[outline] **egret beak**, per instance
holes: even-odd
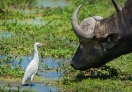
[[[42,44],[41,46],[46,46],[46,44]]]

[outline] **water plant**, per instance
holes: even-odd
[[[24,72],[22,69],[23,68],[18,67],[14,68],[16,67],[13,67],[12,62],[14,62],[14,61],[13,57],[9,56],[6,57],[1,59],[0,62],[1,63],[0,66],[0,76],[5,77],[13,77],[17,78],[18,77],[22,77],[22,76]]]

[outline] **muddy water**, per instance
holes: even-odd
[[[60,59],[53,59],[50,57],[44,59],[40,58],[39,69],[37,73],[37,76],[39,76],[39,80],[36,81],[34,78],[32,85],[33,85],[31,88],[32,90],[36,90],[36,92],[57,92],[62,89],[60,88],[62,87],[58,87],[52,84],[52,81],[58,80],[62,79],[63,71],[63,67],[64,61]],[[25,70],[26,68],[29,63],[32,59],[34,57],[30,56],[22,56],[20,57],[15,58],[13,59],[15,60],[11,59],[11,63],[12,67],[16,68],[18,67],[22,67],[25,72]],[[0,86],[7,86],[9,83],[13,89],[17,89],[18,87],[18,85],[22,87],[20,87],[20,90],[29,89],[30,89],[30,86],[30,85],[25,86],[21,86],[21,81],[22,80],[14,82],[13,81],[13,85],[12,82],[9,81],[8,83],[8,81],[4,82],[5,81],[0,81]],[[45,81],[49,81],[47,85],[47,82],[45,85]],[[2,58],[6,58],[5,55],[4,57],[0,57]]]

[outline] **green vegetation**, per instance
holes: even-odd
[[[132,71],[131,67],[132,63],[132,54],[128,54],[128,55],[121,56],[121,57],[114,60],[110,62],[104,66],[100,68],[96,69],[90,69],[86,71],[76,71],[70,68],[68,69],[66,69],[65,77],[63,78],[63,82],[60,83],[61,86],[61,83],[65,91],[70,91],[87,92],[131,92],[132,90],[131,88],[132,84],[132,76],[131,71]]]
[[[15,78],[19,77],[23,77],[21,76],[25,73],[24,72],[21,68],[17,67],[18,68],[11,67],[14,66],[10,63],[13,62],[14,62],[14,58],[11,56],[6,56],[8,57],[4,57],[1,59],[0,60],[1,65],[0,66],[0,76],[3,77],[10,77],[11,76]]]
[[[73,46],[77,43],[78,43],[77,39],[71,30],[71,17],[73,12],[77,6],[81,3],[85,3],[81,9],[79,15],[79,19],[81,20],[89,16],[99,15],[105,17],[109,16],[115,12],[115,11],[110,1],[108,2],[104,2],[103,0],[97,1],[97,0],[93,2],[93,1],[86,2],[82,0],[78,1],[73,1],[71,6],[66,7],[62,8],[54,8],[40,9],[34,8],[32,9],[36,9],[37,12],[34,14],[29,14],[27,15],[20,12],[16,12],[12,10],[15,8],[11,9],[10,8],[11,7],[15,7],[16,5],[12,5],[12,3],[14,4],[15,0],[10,2],[8,0],[7,5],[7,7],[9,3],[9,8],[8,8],[4,11],[5,7],[4,5],[2,10],[5,12],[4,14],[1,14],[1,20],[6,20],[1,22],[0,26],[1,31],[8,31],[14,34],[15,34],[15,36],[10,38],[11,39],[4,39],[6,38],[1,39],[1,45],[2,50],[0,50],[1,53],[15,54],[32,54],[32,50],[28,48],[32,48],[32,44],[37,41],[40,41],[47,44],[47,47],[42,49],[41,53],[43,57],[44,56],[52,56],[57,58],[60,57],[65,57],[63,58],[69,57],[74,54],[75,49],[77,49]],[[25,24],[21,25],[17,22],[17,20],[22,19],[30,19],[32,18],[38,18],[43,19],[47,21],[45,25],[40,26],[36,25],[29,25]],[[9,22],[9,20],[13,20],[11,19],[16,20],[16,21],[12,23],[13,22]],[[21,1],[17,1],[18,4],[22,2]],[[23,4],[18,7],[24,7]],[[52,43],[56,43],[57,44],[52,44]]]
[[[33,50],[31,49],[33,44],[37,41],[39,41],[47,44],[47,47],[42,48],[41,51],[41,55],[44,56],[51,56],[57,58],[67,58],[71,57],[74,53],[76,49],[75,46],[78,42],[78,40],[74,33],[73,33],[71,25],[71,17],[76,7],[81,3],[83,3],[83,7],[81,9],[79,13],[79,20],[81,20],[85,18],[90,16],[99,15],[105,17],[107,17],[115,13],[115,10],[110,0],[106,2],[105,2],[102,0],[99,1],[95,0],[94,2],[90,0],[91,1],[87,2],[83,0],[80,0],[76,1],[71,1],[72,5],[70,6],[65,7],[61,8],[55,8],[39,9],[34,7],[30,9],[31,8],[27,8],[28,11],[28,9],[32,10],[32,9],[36,11],[34,14],[25,14],[21,12],[17,11],[14,10],[14,7],[16,6],[18,10],[18,7],[15,5],[12,5],[13,4],[11,3],[16,1],[9,2],[8,0],[7,5],[8,6],[8,3],[10,6],[8,7],[10,8],[6,7],[6,10],[3,9],[5,9],[5,5],[2,9],[5,13],[0,15],[0,17],[2,21],[0,24],[1,27],[0,28],[1,31],[6,31],[10,32],[15,35],[9,39],[2,38],[0,39],[1,43],[0,44],[0,48],[3,50],[0,50],[1,53],[5,54],[24,55],[30,54],[34,53],[32,52]],[[42,19],[46,21],[45,25],[41,25],[23,24],[18,23],[18,20],[23,19],[34,19],[37,18]],[[19,5],[19,7],[24,7],[22,2],[22,5]],[[21,4],[21,1],[17,1],[18,5],[19,3]],[[9,20],[14,21],[12,20],[16,20],[14,22],[10,22]],[[52,44],[55,43],[57,44]]]
[[[0,62],[0,76],[7,77],[7,76],[14,77],[22,77],[23,75],[23,71],[21,67],[17,68],[12,67],[8,63],[9,61],[13,63],[12,58],[13,56],[26,55],[32,55],[33,51],[33,44],[37,41],[47,44],[47,46],[45,47],[39,48],[40,54],[42,57],[46,57],[50,56],[56,58],[66,58],[64,59],[70,58],[73,56],[77,48],[78,43],[78,39],[75,35],[72,30],[71,21],[71,19],[73,12],[79,4],[83,4],[83,5],[79,12],[78,16],[78,20],[81,21],[86,17],[98,15],[104,17],[108,17],[116,13],[116,12],[111,1],[112,0],[67,0],[71,4],[70,6],[54,8],[55,7],[47,8],[40,8],[34,7],[34,3],[30,3],[35,0],[1,0],[0,3],[0,34],[3,32],[8,32],[12,34],[12,36],[8,38],[6,37],[1,37],[0,40],[0,53],[2,53],[2,55],[7,55],[7,58],[1,59]],[[131,75],[132,67],[131,69],[132,63],[132,54],[127,54],[129,55],[124,55],[114,60],[102,67],[98,69],[91,69],[87,71],[83,72],[73,70],[71,67],[65,67],[64,71],[64,77],[62,81],[57,82],[56,86],[57,85],[64,87],[62,91],[66,91],[71,92],[69,91],[86,92],[131,92],[132,90],[131,88],[132,84],[132,73]],[[36,19],[43,20],[46,22],[42,25],[34,25],[26,23],[22,23],[18,22],[20,21],[28,19]],[[115,0],[123,7],[125,0]],[[25,12],[20,11],[20,9],[23,9],[29,11],[33,11],[33,13],[26,14]],[[0,90],[4,89],[1,86]]]

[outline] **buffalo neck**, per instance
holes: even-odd
[[[98,22],[98,24],[96,25],[94,33],[95,35],[96,36],[104,34],[106,34],[119,33],[121,36],[121,38],[118,44],[117,44],[112,48],[106,50],[105,57],[102,61],[103,62],[99,65],[101,66],[114,59],[122,55],[127,54],[132,52],[132,0],[130,0],[128,4],[122,9],[122,11],[108,18],[102,20]]]
[[[96,25],[95,27],[94,36],[97,38],[101,38],[101,35],[103,38],[103,35],[108,34],[119,33],[121,35],[121,39],[125,40],[129,40],[132,41],[132,0],[124,7],[126,8],[122,9],[122,11],[108,18],[106,18],[98,22],[98,20]]]
[[[105,55],[105,57],[102,61],[100,65],[101,66],[112,60],[121,56],[122,55],[124,55],[132,52],[132,48],[130,47],[132,47],[132,43],[128,43],[122,42],[124,43],[121,43],[117,45],[110,49],[107,49]]]

